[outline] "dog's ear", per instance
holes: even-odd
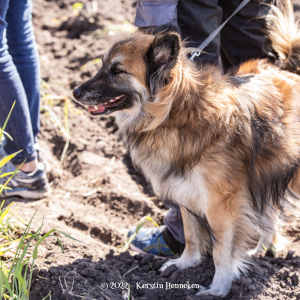
[[[176,32],[164,32],[156,35],[146,54],[146,58],[148,70],[148,77],[150,89],[153,94],[156,90],[161,87],[161,83],[164,84],[170,72],[175,66],[179,58],[181,46],[181,40],[180,35]]]

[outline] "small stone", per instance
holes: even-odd
[[[265,254],[266,257],[269,257],[274,258],[275,256],[274,250],[270,249],[267,249],[266,253]]]
[[[82,276],[87,277],[88,273],[88,269],[84,268],[86,269],[81,270],[80,273]]]
[[[122,252],[119,256],[119,260],[123,261],[127,261],[128,259],[132,259],[130,254],[127,250],[126,252]]]
[[[287,278],[286,282],[287,286],[292,286],[292,282],[291,278]]]
[[[133,261],[133,259],[131,258],[127,259],[126,258],[125,262],[127,265],[131,265],[131,264]]]
[[[172,283],[176,283],[179,276],[180,276],[180,272],[178,271],[177,271],[173,272],[173,273],[170,277],[170,282]]]
[[[289,275],[289,269],[288,269],[285,267],[283,267],[283,268],[279,270],[279,277],[281,280],[285,280]]]
[[[289,250],[287,254],[285,259],[287,260],[291,260],[292,258],[295,253],[295,251],[291,250]]]
[[[50,270],[50,273],[54,275],[58,273],[58,269],[54,267],[50,267],[49,272]]]
[[[294,272],[290,274],[290,277],[292,281],[293,285],[297,286],[299,283],[299,274],[298,272]]]
[[[162,272],[161,276],[165,277],[169,277],[171,274],[177,270],[177,266],[174,264],[168,267]]]
[[[135,260],[136,260],[140,261],[141,260],[143,256],[139,254],[133,256]]]
[[[79,282],[83,279],[82,278],[80,275],[76,274],[74,277],[75,280]]]
[[[251,300],[252,296],[248,295],[245,295],[241,297],[240,300]]]
[[[154,267],[152,268],[156,271],[157,271],[163,266],[166,261],[167,260],[157,260],[155,263]]]
[[[90,268],[88,272],[88,277],[93,278],[91,277],[96,277],[97,275],[97,271],[95,269],[91,268]]]
[[[114,250],[112,248],[109,253],[106,255],[106,259],[109,260],[113,258],[114,254]]]
[[[79,263],[77,267],[77,270],[80,271],[84,269],[85,265],[85,263]]]
[[[251,285],[252,284],[252,280],[250,278],[246,278],[244,276],[241,280],[241,283],[246,286]]]
[[[149,264],[149,262],[153,262],[154,260],[154,255],[150,254],[145,254],[147,255],[144,255],[140,263],[143,265]]]
[[[254,270],[254,272],[256,275],[263,276],[264,274],[264,270],[260,268],[257,266],[256,266]]]
[[[147,266],[143,266],[142,269],[144,272],[148,273],[149,271],[149,266],[145,265]]]

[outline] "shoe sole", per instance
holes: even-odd
[[[146,255],[146,254],[150,254],[152,253],[147,253],[142,250],[131,243],[130,245],[130,249],[141,254]],[[165,257],[154,255],[155,258],[162,259],[167,259],[171,257]]]
[[[0,196],[0,198],[7,198],[15,196],[18,196],[24,198],[28,198],[32,199],[37,200],[44,198],[50,195],[51,191],[52,190],[48,189],[46,190],[41,191],[37,191],[31,190],[33,191],[27,190],[16,190],[8,191],[7,193],[3,192]]]

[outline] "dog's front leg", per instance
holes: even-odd
[[[182,217],[183,221],[185,238],[186,242],[185,248],[180,258],[172,260],[170,260],[164,264],[160,271],[164,270],[169,266],[175,264],[180,270],[199,265],[201,262],[203,254],[206,252],[208,246],[209,240],[208,234],[206,232],[201,226],[198,221],[193,215],[189,214],[185,208],[181,208]]]
[[[233,243],[234,234],[233,217],[234,213],[230,212],[226,206],[219,203],[208,210],[207,218],[217,240],[213,245],[213,258],[215,266],[215,274],[212,282],[209,288],[207,289],[202,288],[200,292],[196,295],[210,294],[218,296],[226,296],[231,288],[233,279],[239,276],[239,271],[238,267],[239,263],[233,256],[234,251],[235,251]]]

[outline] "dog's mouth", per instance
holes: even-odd
[[[90,114],[92,115],[96,115],[103,114],[110,109],[115,108],[116,108],[121,104],[122,104],[126,101],[127,97],[125,95],[121,95],[116,97],[115,98],[108,101],[99,105],[92,105],[94,106],[89,105],[87,108]]]

